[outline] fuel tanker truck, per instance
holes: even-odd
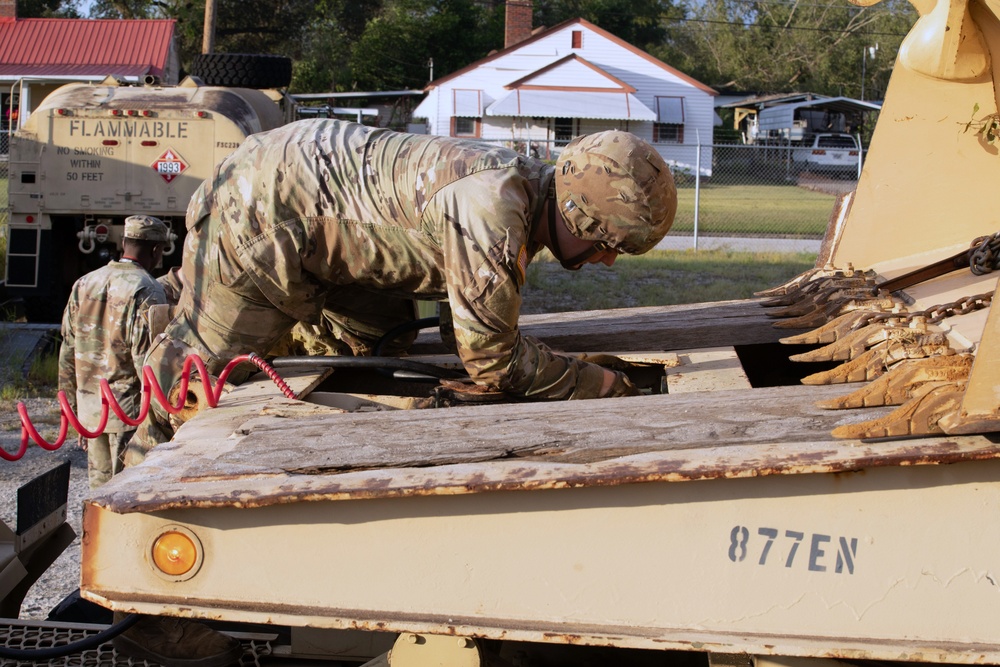
[[[171,226],[175,241],[165,254],[165,268],[179,264],[185,209],[192,194],[217,163],[238,147],[249,134],[272,129],[293,119],[292,101],[276,89],[263,90],[203,85],[200,79],[190,76],[176,86],[124,85],[112,76],[99,84],[71,83],[54,90],[11,137],[9,169],[9,227],[6,284],[8,297],[21,298],[30,320],[57,322],[73,282],[83,274],[105,264],[120,251],[124,218],[142,212],[162,218]]]
[[[835,667],[846,664],[1000,664],[1000,314],[992,309],[1000,246],[995,196],[1000,170],[996,139],[1000,22],[995,4],[943,2],[927,7],[902,45],[858,187],[835,207],[815,268],[757,298],[724,302],[525,316],[522,329],[556,349],[600,359],[628,373],[644,395],[600,400],[526,403],[471,387],[435,332],[423,332],[407,358],[372,357],[373,369],[322,357],[275,357],[262,375],[225,391],[193,382],[179,393],[177,434],[87,498],[83,516],[81,596],[105,610],[203,620],[243,641],[244,664],[501,665],[524,667],[626,665]],[[22,647],[41,630],[14,618],[6,622],[8,647]],[[96,658],[113,665],[114,654],[105,643]],[[56,644],[79,640],[67,630]]]

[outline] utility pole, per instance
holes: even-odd
[[[865,100],[866,59],[869,57],[874,60],[875,55],[879,49],[877,41],[874,46],[868,46],[863,49],[862,79],[861,82],[861,93],[860,97],[861,101]]]
[[[214,52],[215,30],[215,24],[217,11],[216,8],[216,0],[206,0],[204,22],[202,50],[202,54],[210,54]]]

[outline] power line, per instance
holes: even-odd
[[[852,30],[802,26],[788,26],[768,24],[751,23],[736,21],[726,21],[709,19],[686,18],[688,17],[675,18],[671,17],[667,20],[681,22],[694,22],[712,24],[741,26],[742,27],[755,27],[767,30],[797,31],[805,31],[844,34],[849,34],[853,32]],[[907,33],[878,32],[866,31],[863,34],[867,36],[878,36],[905,37]]]

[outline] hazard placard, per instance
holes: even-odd
[[[186,170],[188,166],[184,160],[176,153],[171,149],[169,149],[152,164],[153,169],[168,183],[169,183]]]

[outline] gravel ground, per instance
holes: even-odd
[[[81,517],[83,501],[89,492],[86,453],[77,447],[75,437],[70,437],[61,449],[49,452],[31,442],[23,458],[14,462],[0,460],[0,517],[13,530],[16,525],[16,492],[21,485],[67,460],[71,461],[71,470],[68,509],[68,521],[79,537],[75,540],[30,590],[21,608],[20,618],[45,619],[52,608],[79,586]],[[58,406],[55,399],[38,398],[25,401],[29,415],[43,437],[50,441],[54,440],[58,432]],[[21,434],[19,417],[16,408],[16,401],[0,400],[0,444],[6,451],[14,453],[19,449]]]

